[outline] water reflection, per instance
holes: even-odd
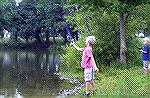
[[[49,53],[51,52],[47,50],[43,51],[35,51],[37,50],[31,51],[12,51],[4,50],[0,52],[0,67],[1,71],[0,78],[0,98],[4,98],[3,97],[7,98],[7,96],[12,96],[15,98],[24,98],[24,96],[40,96],[45,95],[54,96],[58,95],[58,94],[61,90],[65,88],[70,88],[68,87],[67,87],[69,83],[63,80],[60,80],[59,76],[54,73],[57,73],[59,70],[60,60],[60,56],[58,52],[57,51],[52,53]],[[64,85],[65,83],[66,85],[66,86]]]

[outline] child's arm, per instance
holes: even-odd
[[[143,48],[145,49],[140,49],[140,53],[141,52],[145,54],[147,54],[149,49],[146,47]]]
[[[95,71],[99,71],[99,70],[96,65],[96,63],[93,57],[92,60],[94,63],[94,67]]]
[[[99,70],[96,65],[94,67],[95,71],[99,71]]]
[[[72,43],[73,47],[75,47],[78,51],[82,51],[82,48],[80,48],[73,43],[75,42]]]
[[[140,52],[147,54],[148,52],[141,49]]]

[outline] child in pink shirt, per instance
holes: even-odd
[[[92,91],[93,95],[95,93],[94,78],[94,69],[95,71],[99,71],[99,70],[96,65],[93,55],[92,46],[94,45],[95,41],[95,37],[93,36],[88,36],[86,39],[86,46],[85,48],[81,48],[77,47],[73,42],[73,46],[78,50],[83,52],[82,60],[81,65],[82,68],[84,68],[84,78],[86,85],[86,90],[84,94],[84,96],[89,96],[90,83],[92,86]]]

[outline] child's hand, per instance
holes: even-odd
[[[96,66],[95,71],[97,71],[98,73],[99,70]]]
[[[138,51],[143,52],[143,50],[141,49]]]
[[[72,42],[71,41],[70,46],[73,46],[74,42]]]

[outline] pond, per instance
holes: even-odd
[[[56,49],[44,50],[7,50],[1,49],[0,52],[0,98],[50,98],[48,97],[53,98],[63,95],[62,92],[68,89],[72,89],[74,88],[76,84],[64,79],[60,77],[59,72],[60,67],[61,63],[61,56],[60,52]]]

